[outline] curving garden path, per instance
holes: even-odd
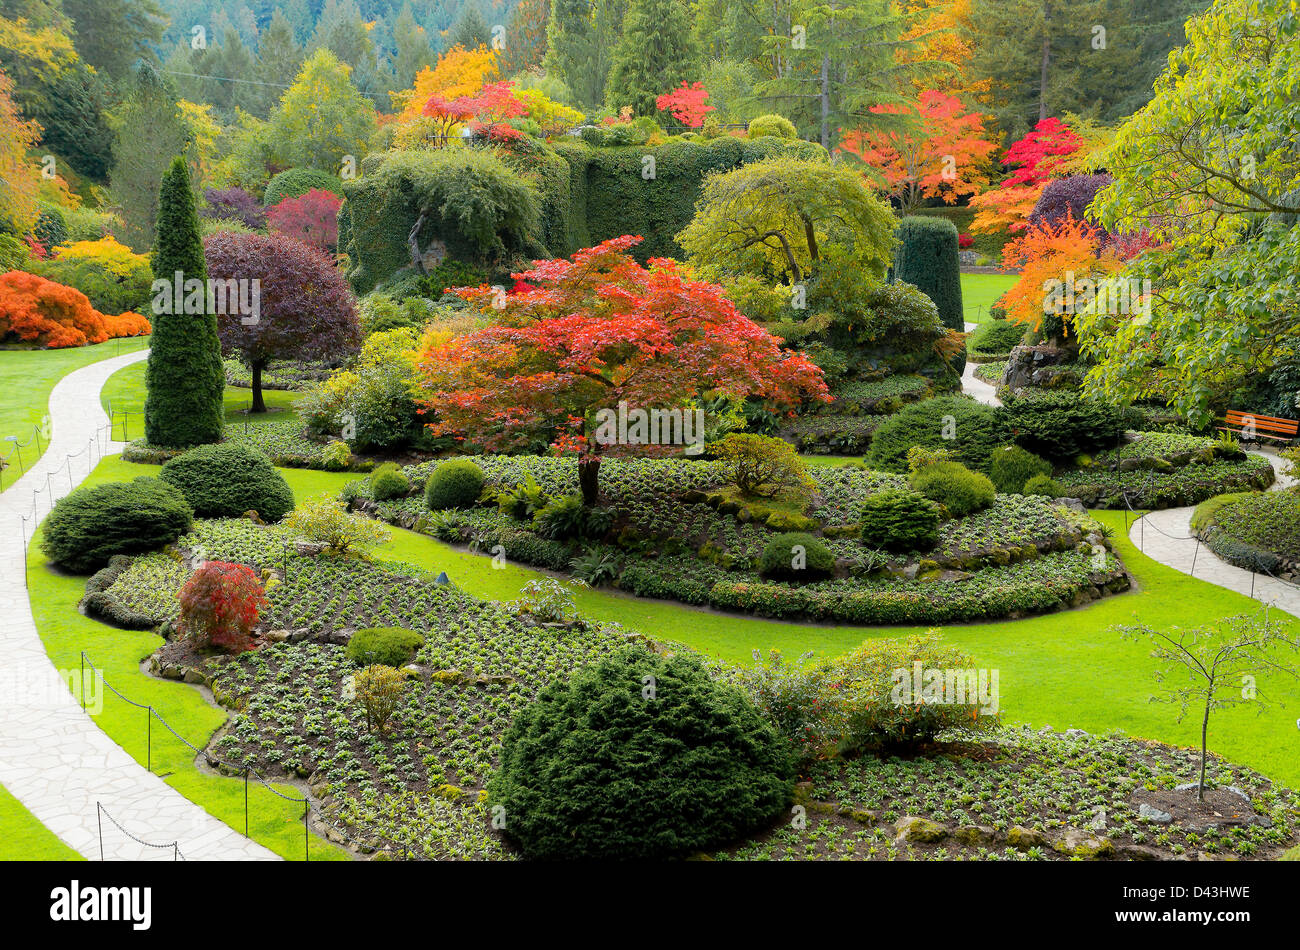
[[[26,587],[24,541],[39,523],[55,499],[64,496],[93,469],[103,455],[121,451],[123,444],[111,442],[99,392],[113,372],[148,357],[147,350],[91,364],[64,377],[52,391],[48,409],[54,432],[43,460],[0,496],[0,781],[38,820],[88,859],[100,858],[99,802],[108,814],[103,820],[104,857],[111,860],[172,859],[172,848],[157,849],[131,839],[130,834],[152,844],[176,844],[185,859],[276,860],[277,856],[219,821],[142,766],[96,726],[69,689],[77,672],[54,669],[37,632]]]
[[[995,387],[978,378],[974,374],[979,365],[968,360],[965,366],[962,377],[962,387],[963,391],[979,402],[992,406],[1001,406],[1001,401],[997,396]],[[964,327],[967,333],[973,332],[977,328],[978,324],[967,322]]]

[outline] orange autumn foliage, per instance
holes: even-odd
[[[151,332],[150,323],[143,315],[131,312],[110,316],[95,310],[86,296],[78,290],[23,271],[13,271],[0,276],[0,340],[15,338],[47,348],[63,348],[103,342],[111,338],[144,335]]]
[[[433,67],[424,67],[417,75],[412,89],[389,94],[400,111],[397,122],[410,122],[420,119],[426,102],[435,95],[450,99],[476,95],[489,82],[497,77],[497,53],[484,47],[469,51],[458,45],[443,53]]]
[[[1075,282],[1101,279],[1120,270],[1122,262],[1113,248],[1102,249],[1097,230],[1070,215],[1054,227],[1047,225],[1031,228],[1004,247],[1004,264],[1021,267],[1020,280],[1001,298],[1009,320],[1023,324],[1034,330],[1040,330],[1054,282]],[[1063,323],[1068,333],[1071,323],[1067,318]]]

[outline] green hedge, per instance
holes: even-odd
[[[166,462],[158,477],[179,489],[198,517],[213,518],[238,518],[250,510],[255,511],[266,521],[279,521],[295,504],[291,488],[266,455],[250,446],[236,443],[202,445]]]
[[[912,216],[902,220],[898,234],[900,243],[895,262],[895,279],[918,287],[934,301],[944,327],[963,333],[965,327],[958,253],[958,232],[952,222],[940,218]],[[959,374],[965,367],[965,354],[958,354],[953,366]]]
[[[343,183],[340,178],[330,173],[310,168],[293,168],[278,173],[269,181],[264,194],[264,206],[271,207],[288,198],[297,198],[314,189],[325,190],[343,197]]]

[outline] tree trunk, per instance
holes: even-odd
[[[1204,802],[1204,789],[1206,769],[1208,721],[1210,712],[1209,707],[1207,703],[1204,714],[1202,728],[1202,737],[1200,772],[1197,797],[1199,802]]]
[[[599,487],[598,477],[601,457],[596,454],[580,457],[578,465],[578,477],[584,505],[590,507],[595,505],[598,499]]]
[[[821,115],[820,130],[820,140],[823,147],[829,150],[830,146],[830,58],[828,53],[823,56],[821,71],[821,81],[820,104]]]
[[[267,411],[262,392],[262,374],[263,366],[261,362],[254,361],[251,366],[252,380],[252,404],[250,412],[255,413],[263,413]]]
[[[815,229],[812,219],[806,215],[802,216],[805,232],[805,238],[810,260],[814,265],[819,259],[819,249],[815,233]]]

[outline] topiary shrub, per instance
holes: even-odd
[[[199,518],[234,518],[254,509],[265,521],[279,521],[294,505],[293,492],[286,481],[263,453],[245,444],[225,443],[199,446],[163,464],[159,478],[178,488]]]
[[[799,532],[788,532],[778,535],[766,544],[760,556],[760,571],[764,576],[785,580],[810,582],[825,578],[833,573],[835,565],[835,556],[820,539],[810,534]]]
[[[922,468],[910,476],[909,483],[912,489],[944,507],[953,518],[965,517],[992,505],[996,494],[994,483],[985,475],[974,472],[957,462],[938,462]]]
[[[937,542],[940,511],[932,501],[917,492],[901,489],[889,489],[867,496],[859,506],[861,538],[866,545],[898,552],[922,551],[932,549]]]
[[[427,507],[431,510],[472,507],[478,500],[484,484],[484,475],[478,465],[466,458],[441,463],[431,473],[425,489]]]
[[[348,642],[345,651],[347,658],[359,666],[382,665],[400,669],[412,661],[416,652],[425,642],[425,637],[418,632],[402,628],[367,628],[356,631]]]
[[[1022,490],[1023,495],[1041,495],[1054,498],[1061,497],[1066,494],[1065,490],[1057,481],[1047,474],[1036,474],[1027,480]]]
[[[782,139],[789,140],[797,138],[797,129],[791,121],[779,114],[767,114],[757,117],[750,121],[747,131],[750,139],[762,136],[772,136]]]
[[[1022,492],[1027,481],[1036,476],[1050,476],[1052,472],[1052,465],[1040,457],[1018,446],[1008,445],[995,449],[990,460],[989,475],[998,491],[1009,494]]]
[[[80,488],[58,501],[43,525],[41,548],[50,560],[75,573],[89,574],[106,565],[113,555],[144,553],[173,542],[191,529],[194,513],[183,494],[173,486],[156,478],[142,476],[129,483],[109,483]]]
[[[932,449],[948,449],[955,459],[975,470],[986,471],[993,450],[1008,441],[1009,434],[1001,415],[992,407],[961,397],[936,397],[911,404],[889,417],[875,430],[866,460],[870,466],[884,471],[907,472],[906,458],[908,449],[917,445]]]
[[[969,343],[969,349],[972,355],[977,354],[986,357],[1006,357],[1014,347],[1021,344],[1025,337],[1026,329],[1024,325],[1004,320],[995,319],[986,322],[973,331]],[[984,359],[988,363],[994,360]]]
[[[543,688],[534,701],[518,713],[502,741],[500,767],[489,783],[489,801],[503,809],[506,832],[531,860],[582,859],[655,860],[705,851],[729,844],[773,820],[791,801],[793,776],[787,746],[738,689],[713,680],[698,659],[682,653],[661,657],[638,648],[629,648]]]
[[[372,497],[377,501],[384,501],[405,496],[410,490],[410,480],[396,463],[390,462],[381,465],[370,474],[370,488]]]
[[[298,198],[314,189],[329,191],[342,198],[343,188],[341,179],[327,172],[309,168],[293,168],[278,173],[268,183],[264,194],[263,205],[269,208],[276,205],[287,198]]]
[[[902,220],[898,234],[900,243],[895,262],[895,279],[915,286],[933,299],[944,327],[964,333],[965,325],[961,286],[957,227],[952,222],[941,218],[922,216],[911,216]],[[954,358],[953,367],[959,375],[963,371],[966,360],[964,352]]]
[[[1125,432],[1123,414],[1114,406],[1084,397],[1079,392],[1038,392],[1031,398],[1010,396],[999,411],[1004,423],[1021,446],[1050,459],[1072,459],[1079,454],[1091,454],[1101,449],[1113,447]]]
[[[56,205],[42,203],[38,217],[33,229],[33,236],[48,253],[67,242],[69,235],[65,217],[62,209]]]

